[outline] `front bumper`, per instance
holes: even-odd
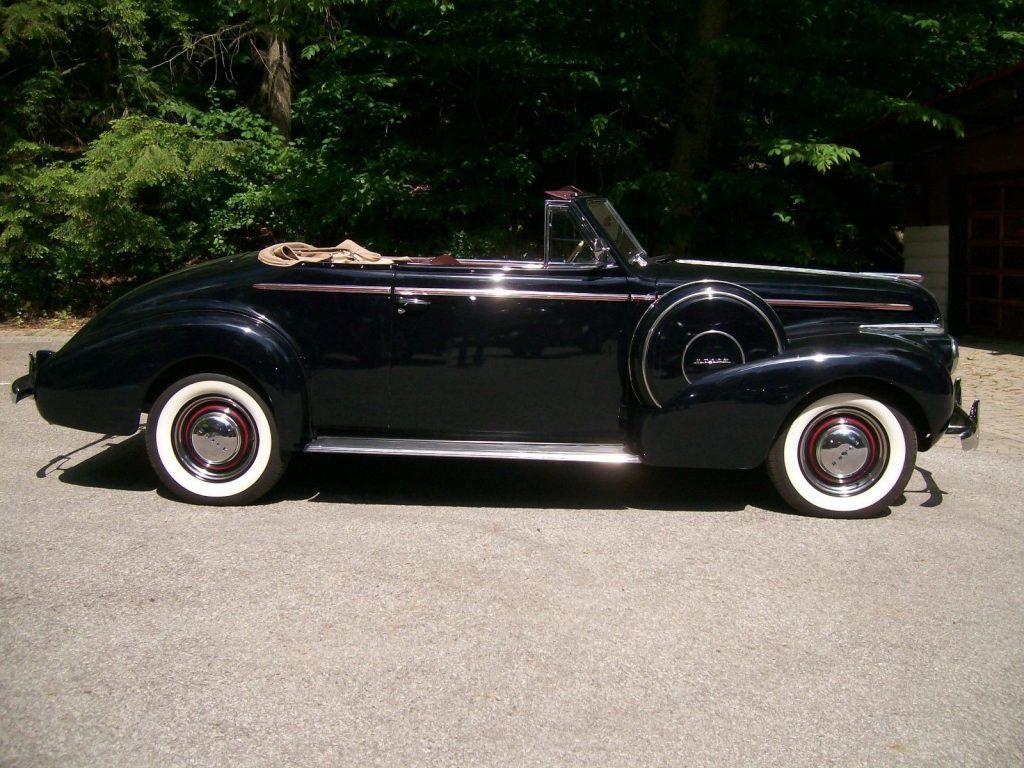
[[[53,355],[53,351],[45,350],[41,350],[29,355],[29,369],[28,373],[16,379],[11,386],[11,398],[14,403],[35,395],[36,378],[39,366]]]
[[[954,411],[944,433],[958,435],[961,439],[961,444],[964,450],[972,450],[977,447],[979,440],[979,410],[980,400],[975,400],[968,412],[963,407],[962,402],[961,379],[956,379],[954,386]]]

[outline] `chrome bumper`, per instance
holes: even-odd
[[[15,404],[26,398],[34,396],[35,392],[35,385],[36,377],[39,365],[52,356],[54,352],[47,350],[41,350],[36,353],[29,355],[29,369],[28,373],[14,380],[11,386],[11,396],[12,400]]]
[[[954,384],[954,411],[944,433],[958,435],[961,439],[961,444],[964,450],[972,450],[977,447],[979,439],[979,400],[975,400],[968,413],[963,407],[962,402],[961,380],[957,379]]]

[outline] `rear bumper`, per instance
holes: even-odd
[[[29,355],[29,368],[28,373],[16,379],[11,386],[11,396],[14,403],[35,395],[37,373],[40,365],[53,356],[53,351],[45,350],[41,350]]]
[[[964,409],[962,402],[961,382],[958,378],[954,385],[954,409],[950,420],[945,430],[946,434],[958,435],[961,439],[961,444],[964,450],[971,450],[977,447],[979,441],[980,431],[979,411],[980,401],[975,400],[969,411]]]

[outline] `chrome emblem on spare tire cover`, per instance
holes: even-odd
[[[741,346],[734,336],[723,331],[713,329],[704,331],[693,336],[686,345],[681,359],[683,375],[687,382],[692,384],[710,373],[745,362],[745,356]]]

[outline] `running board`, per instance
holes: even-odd
[[[613,444],[547,443],[535,442],[451,440],[338,437],[321,437],[305,446],[304,451],[311,453],[365,454],[503,459],[590,462],[616,464],[639,463],[639,457],[626,451],[623,445]]]

